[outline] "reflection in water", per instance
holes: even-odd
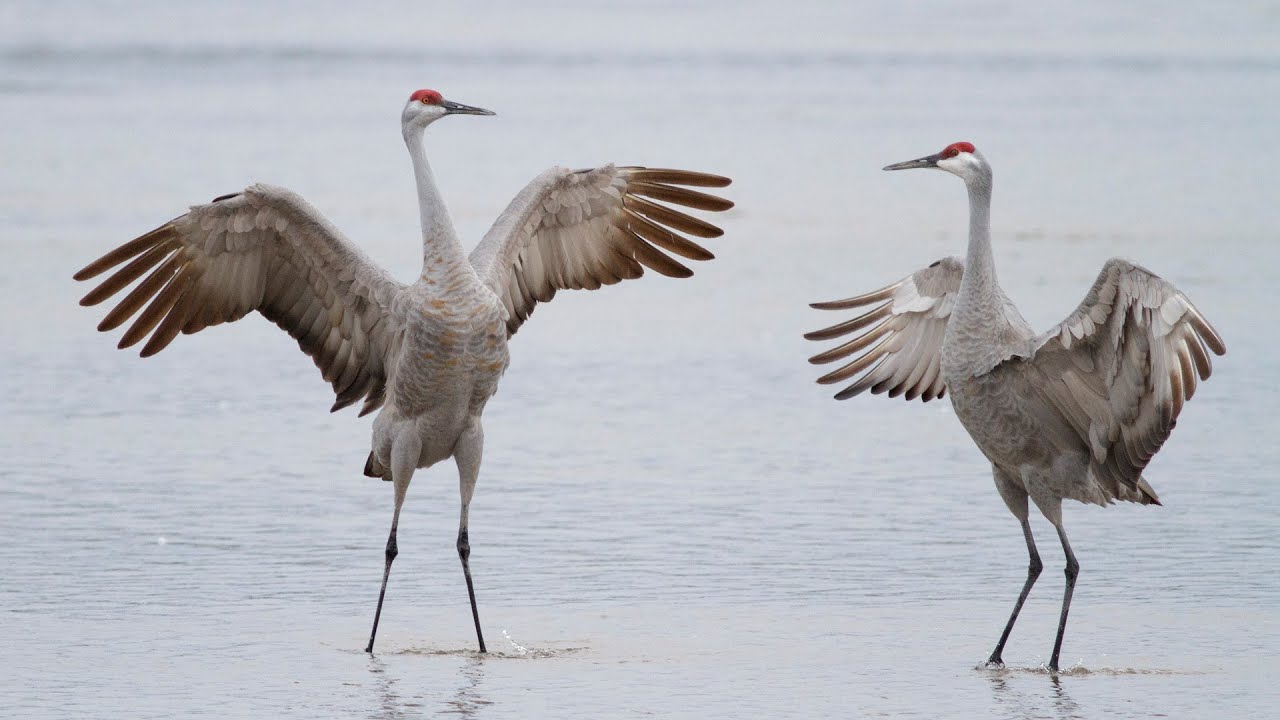
[[[1019,690],[1010,682],[1008,673],[1001,671],[990,674],[990,679],[993,699],[995,706],[1003,711],[1002,716],[1019,720],[1035,718],[1052,718],[1056,720],[1085,720],[1079,707],[1062,685],[1058,676],[1052,674],[1048,675],[1051,691],[1045,694],[1028,694]]]
[[[395,687],[397,680],[387,672],[387,666],[376,656],[370,655],[370,672],[374,677],[381,703],[381,713],[376,716],[388,720],[406,717],[406,705],[400,697]]]
[[[1053,687],[1054,705],[1057,712],[1057,717],[1062,718],[1078,718],[1083,716],[1080,712],[1079,707],[1066,691],[1062,684],[1057,674],[1050,675]]]
[[[446,701],[443,713],[456,714],[466,718],[475,717],[478,710],[492,704],[492,701],[482,696],[479,691],[479,686],[484,675],[483,670],[483,657],[479,655],[474,655],[467,658],[460,668],[461,681],[452,699]]]
[[[467,654],[459,668],[459,679],[456,690],[451,697],[445,700],[439,714],[457,715],[464,718],[473,718],[477,716],[477,712],[494,702],[482,695],[479,689],[484,676],[484,657],[477,654]],[[370,657],[370,671],[377,687],[381,710],[377,717],[387,720],[420,716],[424,703],[412,698],[405,700],[397,689],[398,679],[388,672],[386,664],[377,657]]]

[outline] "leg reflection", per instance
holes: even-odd
[[[990,674],[993,706],[993,717],[1021,720],[1048,717],[1058,720],[1086,720],[1086,716],[1070,696],[1056,675],[1050,674],[1048,686],[1044,685],[1043,674],[1039,672],[1013,670]]]
[[[494,703],[483,695],[480,687],[484,677],[484,658],[480,656],[470,656],[465,658],[459,670],[460,680],[457,691],[451,700],[446,701],[447,710],[464,718],[471,718],[478,717],[478,713]]]
[[[447,687],[431,686],[424,682],[421,694],[410,690],[407,698],[397,687],[399,680],[385,662],[376,656],[369,656],[369,666],[378,694],[379,708],[370,715],[383,720],[395,720],[421,717],[430,697],[441,698],[448,691]],[[481,686],[484,679],[484,656],[473,656],[462,658],[459,666],[457,687],[451,697],[443,698],[442,707],[438,714],[455,715],[464,718],[476,718],[488,706],[494,703],[482,694]],[[415,669],[410,677],[421,678],[420,667]]]

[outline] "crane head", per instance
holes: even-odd
[[[406,129],[413,128],[422,129],[432,122],[447,115],[478,115],[493,116],[494,112],[481,108],[445,100],[440,92],[429,89],[421,89],[412,93],[402,113],[402,122]]]
[[[918,168],[933,168],[946,171],[966,179],[987,166],[985,160],[972,143],[962,141],[951,144],[938,153],[913,160],[893,164],[885,167],[885,171]]]

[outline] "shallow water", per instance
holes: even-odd
[[[1277,16],[1262,7],[1119,10],[1089,2],[1050,17],[1016,7],[924,3],[897,10],[813,4],[656,4],[612,10],[574,1],[545,10],[497,1],[475,11],[384,4],[375,13],[332,2],[305,14],[234,1],[198,8],[156,3],[140,14],[107,3],[12,3],[0,10],[0,243],[0,293],[8,302],[0,359],[14,381],[1,401],[0,637],[8,650],[0,706],[17,717],[635,717],[962,717],[1037,718],[1265,716],[1279,703],[1280,571],[1276,550],[1276,341],[1263,314],[1278,256],[1271,152],[1280,122]],[[259,179],[297,189],[401,279],[417,273],[416,204],[396,121],[404,95],[423,84],[501,115],[447,120],[432,129],[427,146],[462,235],[474,240],[520,186],[548,164],[641,163],[715,170],[737,178],[717,255],[688,282],[655,278],[543,305],[513,343],[513,365],[485,416],[489,448],[472,512],[472,562],[491,655],[478,656],[455,552],[456,481],[451,464],[418,473],[407,504],[376,657],[364,655],[390,512],[389,486],[361,477],[370,421],[326,411],[330,395],[290,339],[259,320],[187,337],[145,363],[92,330],[103,313],[79,308],[71,272],[109,247],[201,201]],[[1059,679],[1045,674],[1061,593],[1061,554],[1046,522],[1033,523],[1047,565],[1005,653],[1008,670],[981,669],[1022,581],[1026,560],[1021,536],[949,406],[865,398],[838,404],[816,385],[802,333],[830,321],[805,303],[876,288],[963,246],[966,208],[958,182],[940,174],[881,174],[878,167],[972,139],[997,168],[996,251],[1002,282],[1035,326],[1046,327],[1073,308],[1107,256],[1132,256],[1180,285],[1222,332],[1230,349],[1147,474],[1166,506],[1067,507],[1067,526],[1082,566]]]

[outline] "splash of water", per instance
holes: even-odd
[[[528,655],[529,650],[515,641],[509,634],[505,628],[502,631],[503,636],[510,644],[517,655],[523,656]]]

